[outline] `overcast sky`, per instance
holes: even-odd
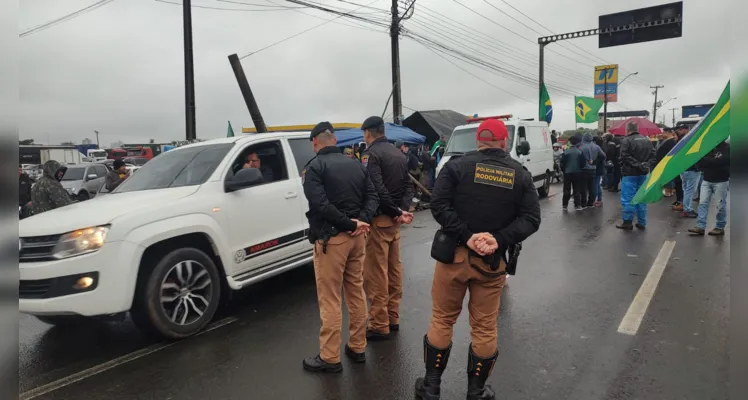
[[[116,0],[98,9],[20,39],[20,139],[32,138],[41,143],[95,139],[93,130],[99,130],[102,147],[120,140],[126,142],[182,140],[185,136],[182,6],[151,0]],[[368,116],[381,113],[391,89],[390,40],[386,28],[349,22],[343,17],[243,59],[242,63],[267,125],[312,124],[326,119],[332,122],[360,122]],[[551,44],[546,52],[547,80],[579,95],[593,95],[593,65],[616,62],[622,69],[620,80],[628,73],[640,72],[620,86],[619,103],[610,105],[610,110],[652,110],[653,96],[649,85],[665,85],[658,96],[664,101],[677,96],[663,108],[714,102],[729,78],[729,16],[741,0],[685,0],[683,38],[598,50],[596,38],[577,39],[564,45]],[[498,11],[493,5],[543,34],[569,32],[596,27],[598,15],[659,4],[667,1],[633,0],[622,2],[583,0],[457,0],[478,13],[471,12],[453,0],[417,0],[414,16],[403,23],[404,28],[524,76],[537,80],[537,33]],[[282,0],[235,0],[256,5],[242,5],[216,0],[193,0],[193,6],[271,11],[229,11],[194,7],[193,14],[197,134],[199,138],[224,137],[230,120],[236,133],[253,125],[226,56],[247,54],[325,22],[302,12],[329,20],[335,16],[316,10],[272,8],[274,4],[296,7]],[[537,85],[519,83],[431,50],[405,36],[401,40],[402,97],[406,116],[415,110],[450,109],[466,114],[492,115],[506,113],[537,119]],[[96,0],[24,0],[20,2],[20,32],[95,3]],[[574,128],[573,95],[550,88],[554,111],[552,128],[560,130]],[[380,21],[389,18],[389,14],[359,7],[360,15]],[[390,8],[390,0],[350,0],[384,10]],[[338,0],[313,0],[349,11],[358,7]],[[507,2],[540,23],[541,27],[510,8]],[[666,109],[668,125],[673,115]]]

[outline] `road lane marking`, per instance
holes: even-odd
[[[619,333],[630,335],[636,335],[645,314],[651,301],[671,255],[675,245],[675,241],[667,240],[663,245],[640,288],[632,302],[618,328]]]
[[[174,341],[172,342],[161,342],[133,352],[79,372],[73,374],[50,383],[35,388],[23,393],[19,396],[19,400],[30,400],[45,394],[55,391],[72,384],[83,380],[106,371],[164,349],[181,342],[182,341]],[[210,324],[205,329],[192,337],[201,335],[237,321],[237,318],[229,317]]]

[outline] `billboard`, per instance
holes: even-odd
[[[701,104],[699,105],[686,105],[682,106],[682,117],[685,118],[689,117],[694,116],[704,117],[715,104]]]
[[[611,14],[599,16],[599,48],[604,48],[681,37],[683,29],[683,1]]]
[[[608,65],[596,66],[594,76],[594,98],[601,100],[605,100],[604,95],[606,87],[607,85],[607,102],[617,102],[618,74],[618,65],[614,64]]]

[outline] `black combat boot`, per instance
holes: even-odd
[[[451,342],[448,348],[444,349],[439,349],[431,345],[428,341],[427,336],[424,336],[424,358],[426,369],[425,377],[417,379],[415,387],[416,398],[426,400],[440,400],[440,391],[441,377],[446,367],[452,345]]]
[[[495,400],[495,395],[490,386],[484,384],[491,373],[498,355],[498,350],[494,355],[489,358],[481,358],[474,354],[471,343],[470,347],[468,363],[468,387],[467,400]]]

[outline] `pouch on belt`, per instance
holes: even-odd
[[[457,238],[444,232],[441,229],[436,231],[431,250],[431,257],[440,262],[446,264],[453,264],[454,262],[455,252],[457,248]]]

